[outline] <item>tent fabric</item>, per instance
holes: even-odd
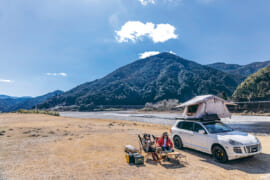
[[[208,100],[209,99],[217,99],[224,102],[226,104],[233,105],[237,105],[231,102],[229,102],[223,99],[213,95],[200,95],[202,96],[197,96],[188,101],[177,106],[178,107],[183,107],[191,105],[199,104]]]
[[[206,114],[217,114],[220,118],[224,118],[231,117],[231,114],[226,106],[227,104],[234,105],[234,104],[220,98],[216,96],[212,95],[206,95],[202,96],[197,96],[194,98],[176,107],[185,107],[183,115],[186,117],[191,118],[200,118]],[[189,110],[189,106],[193,106],[194,105],[198,105],[196,112],[188,112]]]

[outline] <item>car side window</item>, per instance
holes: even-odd
[[[194,127],[194,131],[197,132],[199,132],[199,130],[204,130],[205,132],[205,129],[200,125],[201,124],[195,123]]]
[[[179,122],[177,125],[177,128],[180,128],[181,130],[183,122]]]
[[[181,128],[186,130],[193,131],[193,122],[183,122],[182,127]]]

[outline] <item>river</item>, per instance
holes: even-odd
[[[60,112],[60,116],[67,117],[79,118],[92,119],[92,118],[97,119],[115,119],[120,120],[133,121],[151,123],[169,125],[173,125],[175,122],[177,117],[182,117],[181,113],[155,113],[135,111],[102,111],[98,112]],[[227,118],[221,121],[225,123],[231,127],[236,130],[257,134],[264,135],[270,135],[270,116],[247,116],[233,115],[231,119]]]

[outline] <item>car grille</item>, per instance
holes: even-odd
[[[254,153],[259,151],[259,144],[255,145],[245,146],[245,152],[248,153]]]
[[[235,153],[242,153],[241,147],[234,147],[233,149]]]

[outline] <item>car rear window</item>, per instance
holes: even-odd
[[[177,125],[177,128],[180,128],[181,130],[183,122],[179,122]]]

